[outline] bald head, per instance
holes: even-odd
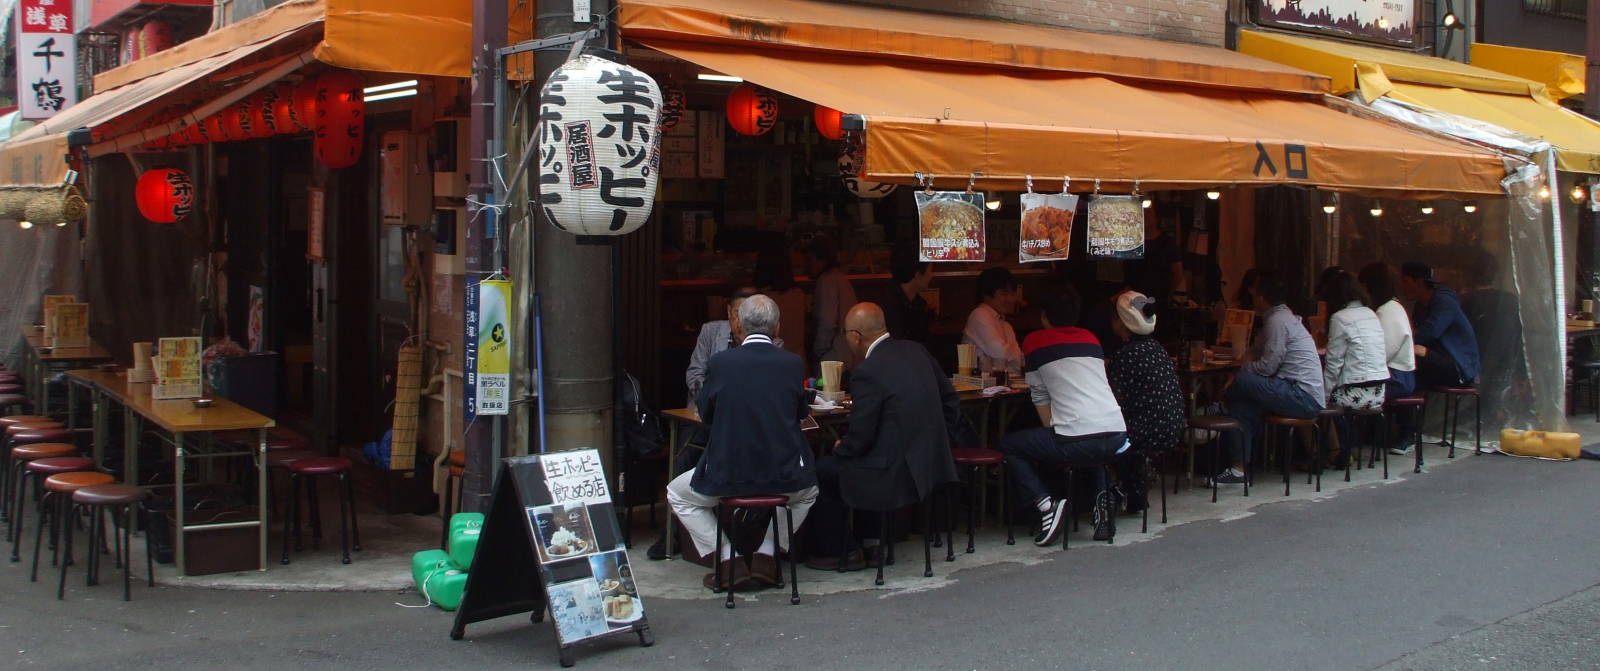
[[[870,302],[863,302],[855,305],[847,313],[844,323],[847,339],[852,349],[859,356],[864,357],[871,344],[887,332],[884,314],[879,306]]]

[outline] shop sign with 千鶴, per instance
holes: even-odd
[[[925,262],[940,261],[985,261],[986,243],[983,198],[981,193],[953,191],[949,192],[917,191],[914,196],[919,218],[920,260]]]
[[[1065,260],[1069,257],[1075,216],[1079,197],[1071,194],[1043,194],[1030,192],[1021,195],[1022,215],[1020,221],[1019,250],[1019,262],[1028,262]]]
[[[1096,195],[1091,197],[1087,210],[1088,219],[1086,229],[1088,250],[1090,257],[1131,260],[1142,259],[1144,255],[1145,233],[1144,222],[1145,212],[1139,198],[1127,195]]]
[[[621,236],[643,226],[653,206],[659,174],[662,94],[656,81],[638,69],[591,55],[582,55],[563,64],[551,75],[541,92],[537,137],[539,168],[538,207],[550,224],[562,230],[579,235]]]
[[[16,33],[15,44],[17,100],[22,118],[32,120],[47,119],[72,106],[78,100],[77,69],[78,58],[73,21],[73,2],[66,0],[19,0],[15,9]]]

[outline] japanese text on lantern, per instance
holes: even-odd
[[[16,42],[17,82],[17,99],[24,119],[46,119],[77,103],[77,54],[73,23],[72,1],[68,0],[19,0],[18,38]]]

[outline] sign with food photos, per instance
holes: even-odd
[[[1086,231],[1089,255],[1093,257],[1129,260],[1135,260],[1144,258],[1145,231],[1144,226],[1144,210],[1140,199],[1130,195],[1097,195],[1091,197],[1087,210],[1088,218]]]
[[[562,666],[572,665],[573,644],[603,636],[634,632],[644,646],[654,644],[637,583],[626,549],[599,452],[592,448],[504,459],[461,606],[458,610],[451,638],[462,638],[466,624],[532,610],[534,622],[542,622],[546,610],[555,626]]]
[[[919,218],[919,259],[925,262],[958,261],[985,261],[986,245],[983,194],[971,192],[947,192],[917,191],[914,196]]]
[[[1074,195],[1026,193],[1021,196],[1022,214],[1020,221],[1019,262],[1057,261],[1068,259],[1070,252],[1074,220],[1079,196]]]
[[[152,397],[157,400],[192,398],[202,396],[203,386],[201,368],[201,339],[196,337],[159,338],[156,356],[152,359],[155,378],[152,388]]]
[[[88,331],[89,317],[89,304],[71,302],[69,303],[57,303],[50,308],[47,324],[50,345],[55,348],[88,347],[90,343]]]
[[[22,118],[32,120],[48,119],[78,102],[77,65],[78,60],[73,23],[73,2],[69,0],[19,0],[16,10],[16,69],[17,99]]]

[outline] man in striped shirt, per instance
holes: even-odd
[[[1007,466],[1016,487],[1037,508],[1042,520],[1034,544],[1045,547],[1057,541],[1064,530],[1066,500],[1053,498],[1037,471],[1043,463],[1086,468],[1095,489],[1095,540],[1110,540],[1115,532],[1113,511],[1102,468],[1130,447],[1121,410],[1107,381],[1104,354],[1096,336],[1078,326],[1082,300],[1071,286],[1063,286],[1043,300],[1042,330],[1030,334],[1021,346],[1027,366],[1025,375],[1042,427],[1012,433],[1003,439],[999,449],[1007,455]]]

